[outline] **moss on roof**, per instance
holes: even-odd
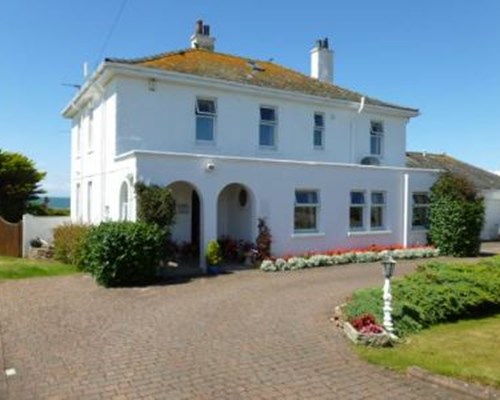
[[[184,50],[165,53],[150,57],[134,59],[125,59],[107,58],[106,62],[131,64],[139,66],[176,72],[236,82],[260,87],[264,87],[300,93],[327,98],[344,100],[354,102],[360,102],[363,95],[359,93],[325,82],[315,79],[298,72],[269,61],[262,61],[201,49],[188,49]],[[414,112],[419,110],[393,104],[365,96],[365,104],[373,105]]]
[[[458,160],[445,154],[438,154],[419,152],[407,152],[406,157],[406,163],[407,167],[414,168],[439,169],[466,176],[475,186],[477,190],[500,190],[500,176],[464,162]]]

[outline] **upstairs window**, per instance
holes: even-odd
[[[350,194],[350,213],[349,217],[350,221],[350,229],[355,230],[360,230],[364,229],[364,212],[366,204],[365,195],[364,191],[352,191]]]
[[[320,113],[315,113],[314,116],[314,123],[313,140],[314,148],[318,149],[322,149],[324,145],[324,114]]]
[[[384,192],[371,192],[371,197],[370,220],[370,228],[374,230],[381,229],[385,228],[385,209],[386,201]]]
[[[430,224],[429,223],[429,215],[430,199],[428,193],[413,193],[412,198],[413,202],[412,207],[412,229],[428,229]]]
[[[277,117],[276,109],[271,107],[260,107],[260,113],[259,136],[259,146],[266,147],[276,147],[276,139]]]
[[[93,141],[94,115],[94,111],[95,110],[91,109],[88,114],[88,135],[87,140],[88,152],[92,151],[93,147]]]
[[[80,156],[81,148],[81,121],[79,121],[76,127],[76,135],[75,140],[76,156],[78,157]]]
[[[196,120],[196,141],[205,142],[213,142],[214,140],[215,125],[216,113],[216,103],[214,100],[206,99],[197,99],[196,104],[195,110]]]
[[[382,156],[383,152],[384,127],[382,122],[378,121],[371,121],[370,138],[370,155]]]

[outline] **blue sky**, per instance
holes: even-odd
[[[50,195],[66,195],[69,191],[69,123],[59,113],[75,92],[61,83],[82,83],[82,65],[86,60],[93,68],[105,57],[136,57],[187,47],[196,19],[201,18],[211,25],[218,51],[273,61],[309,74],[309,51],[317,38],[328,37],[335,52],[335,83],[381,99],[419,108],[423,114],[408,124],[408,149],[444,152],[489,170],[500,170],[500,0],[451,0],[445,1],[359,0],[350,2],[334,0],[308,2],[254,0],[250,2],[205,0],[201,1],[128,0],[109,40],[105,40],[124,0],[71,0],[3,0],[0,4],[0,148],[24,153],[35,160],[38,167],[48,172],[44,186]]]

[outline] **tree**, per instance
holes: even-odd
[[[431,189],[430,224],[429,237],[432,243],[437,246],[442,254],[457,256],[475,256],[479,253],[480,245],[480,235],[484,220],[484,204],[483,199],[478,193],[473,184],[466,178],[460,175],[447,172],[441,175]]]
[[[19,221],[24,213],[28,210],[30,202],[38,199],[38,195],[45,193],[39,185],[46,175],[46,173],[37,170],[33,161],[20,153],[4,151],[0,149],[0,216],[11,222],[15,222]]]

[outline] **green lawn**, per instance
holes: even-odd
[[[403,370],[410,366],[417,366],[438,374],[454,377],[471,381],[500,387],[500,314],[493,317],[471,320],[465,320],[455,323],[441,324],[419,333],[408,337],[408,343],[391,348],[369,348],[357,346],[356,350],[364,358],[370,362],[382,365],[397,370]]]
[[[51,261],[33,260],[18,258],[0,256],[0,280],[11,279],[21,279],[35,277],[39,277],[63,275],[78,273],[77,269],[73,266]]]

